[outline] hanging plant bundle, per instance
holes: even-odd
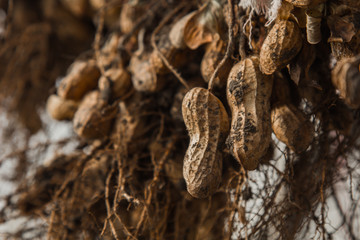
[[[13,166],[6,177],[17,189],[2,198],[4,209],[0,210],[1,223],[6,225],[16,219],[26,219],[26,223],[17,225],[3,235],[9,239],[164,239],[358,239],[360,184],[359,163],[360,133],[360,5],[357,0],[228,0],[173,1],[115,0],[38,0],[31,4],[25,0],[0,2],[0,72],[0,110],[4,112],[4,123],[0,123],[0,136],[4,143],[0,151],[0,169]],[[65,133],[68,138],[57,141]]]

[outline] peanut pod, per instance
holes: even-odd
[[[118,47],[118,45],[120,40],[120,36],[118,33],[114,33],[109,36],[107,40],[101,49],[100,53],[97,60],[98,65],[102,66],[105,70],[107,70],[111,68],[121,68],[125,65],[126,59],[122,59],[124,58],[119,54]]]
[[[203,44],[218,40],[220,37],[224,35],[224,17],[222,11],[222,6],[218,1],[214,0],[210,0],[202,7],[189,17],[184,27],[184,41],[188,48],[192,49],[192,50],[196,49]]]
[[[221,181],[222,165],[222,158],[221,149],[225,141],[228,131],[229,124],[227,112],[220,100],[207,90],[202,88],[197,87],[190,90],[184,97],[182,105],[182,110],[184,121],[190,136],[190,142],[184,158],[183,173],[186,183],[188,192],[193,196],[197,198],[205,198],[214,193],[217,189]]]
[[[332,82],[335,87],[339,90],[340,96],[349,107],[356,109],[360,107],[360,93],[359,95],[360,89],[360,55],[350,58],[345,58],[338,62],[335,67],[332,71]]]
[[[107,136],[109,129],[110,131],[112,120],[112,115],[115,115],[114,109],[107,105],[107,102],[102,99],[100,92],[96,90],[89,93],[85,96],[80,105],[77,111],[74,116],[73,123],[74,130],[80,137],[92,139],[93,138],[101,138]]]
[[[241,61],[233,67],[229,75],[227,85],[227,99],[232,112],[232,119],[230,133],[227,142],[230,152],[243,166],[246,170],[254,170],[258,165],[259,161],[267,152],[271,139],[270,114],[270,100],[273,81],[272,77],[262,74],[259,69],[259,61],[257,57],[252,57]]]
[[[186,48],[186,45],[184,39],[184,30],[185,26],[191,17],[195,14],[196,14],[196,11],[194,11],[186,15],[176,22],[172,27],[169,33],[169,39],[171,43],[174,47],[178,49],[182,49]]]
[[[132,88],[131,76],[130,75],[125,69],[121,68],[112,68],[108,70],[107,70],[103,76],[99,78],[98,86],[100,91],[103,92],[108,92],[111,96],[114,99],[122,97],[130,92]]]
[[[150,60],[152,67],[153,65],[154,71],[158,74],[165,74],[170,72],[170,71],[163,61],[160,55],[161,54],[165,57],[172,67],[177,68],[181,67],[185,63],[186,63],[189,52],[185,50],[180,51],[174,46],[172,44],[169,38],[168,34],[163,34],[158,38],[160,38],[158,43],[157,43],[160,53],[154,49],[150,55]]]
[[[294,106],[290,104],[278,104],[273,107],[271,114],[271,118],[272,128],[277,138],[288,146],[292,150],[297,153],[300,153],[306,150],[312,141],[314,136],[314,127],[312,123],[307,119],[304,113]]]
[[[135,26],[137,20],[141,18],[146,11],[146,5],[145,3],[144,5],[142,1],[127,1],[126,3],[122,4],[122,8],[120,14],[119,23],[121,32],[125,34],[127,34],[131,32]],[[99,1],[97,0],[90,0],[93,1]]]
[[[153,65],[150,60],[150,53],[145,53],[140,56],[135,55],[131,58],[129,66],[129,70],[132,76],[131,79],[133,86],[136,91],[145,92],[155,92],[161,89],[164,85],[164,77],[160,75],[157,75]]]
[[[57,94],[64,99],[81,100],[84,95],[88,92],[96,87],[98,83],[98,79],[100,76],[100,72],[96,64],[96,60],[92,60],[82,61],[78,60],[73,63],[69,69],[67,75],[62,80],[57,90]]]
[[[296,7],[303,8],[307,8],[307,7],[312,5],[316,5],[320,3],[326,2],[326,0],[284,0],[292,4]]]
[[[217,40],[219,41],[214,41],[207,46],[206,50],[201,63],[201,74],[205,81],[205,82],[209,82],[213,73],[215,70],[217,66],[223,58],[225,54],[226,50],[226,43],[221,40]],[[226,82],[225,81],[227,78],[232,66],[233,62],[229,57],[226,61],[226,62],[222,68],[220,70],[217,77],[214,80],[214,84],[219,87],[225,86]]]
[[[63,99],[58,96],[53,94],[53,95],[49,96],[48,101],[47,99],[46,109],[49,114],[53,119],[60,120],[71,120],[73,117],[78,107],[79,104],[80,103],[72,100],[67,100]]]
[[[281,20],[274,25],[270,31],[265,39],[260,52],[260,68],[263,73],[270,75],[278,69],[285,67],[299,52],[302,46],[301,32],[297,24],[294,22],[286,20]]]

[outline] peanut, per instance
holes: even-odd
[[[184,121],[190,136],[190,142],[184,158],[183,173],[186,183],[188,192],[193,196],[197,198],[204,198],[214,193],[217,189],[221,181],[222,163],[222,159],[221,148],[227,136],[229,124],[227,112],[219,99],[207,90],[203,88],[196,87],[190,90],[184,97],[182,105],[182,110]]]
[[[159,40],[157,44],[160,52],[162,53],[167,60],[173,67],[178,68],[182,66],[187,61],[187,57],[189,53],[189,52],[185,50],[181,50],[181,51],[174,46],[172,44],[169,38],[168,34],[162,34],[159,36]],[[154,69],[157,74],[165,74],[171,72],[168,68],[164,63],[160,56],[160,53],[155,50],[153,50],[150,56],[150,61]],[[166,33],[169,31],[167,30],[164,32]]]
[[[161,89],[164,85],[164,80],[161,75],[157,75],[153,66],[149,59],[150,55],[149,53],[145,53],[140,56],[135,55],[131,58],[130,62],[129,69],[132,75],[131,79],[135,90],[142,92],[155,92]]]
[[[50,95],[47,101],[46,108],[46,109],[49,114],[53,119],[60,120],[71,120],[73,117],[78,107],[79,103],[72,100],[67,100],[63,99],[56,95]]]
[[[270,113],[270,100],[273,81],[272,77],[264,75],[259,71],[259,61],[257,57],[250,57],[237,63],[232,69],[229,75],[227,85],[227,98],[232,114],[232,119],[230,133],[227,142],[230,152],[243,166],[246,170],[254,170],[258,165],[260,158],[266,154],[271,140]]]
[[[287,65],[299,52],[302,46],[301,32],[297,24],[294,22],[286,20],[279,20],[272,28],[265,39],[260,52],[260,68],[262,72],[268,75],[274,73],[277,69],[281,69]]]
[[[100,138],[106,136],[111,127],[112,118],[111,117],[114,113],[114,109],[110,108],[107,104],[100,96],[100,92],[96,90],[89,93],[85,96],[80,105],[74,117],[73,122],[74,131],[81,137],[90,139],[95,138]]]
[[[191,49],[196,49],[203,44],[212,42],[218,40],[224,33],[223,29],[224,25],[224,17],[222,13],[222,7],[220,3],[215,0],[210,0],[202,7],[193,14],[187,21],[184,28],[184,41],[187,46]]]
[[[360,88],[360,68],[359,70],[360,62],[360,55],[350,58],[345,58],[338,62],[335,67],[332,71],[332,82],[335,87],[339,90],[340,96],[349,107],[356,109],[360,107],[360,94],[359,96]]]
[[[311,5],[315,5],[326,1],[327,0],[285,0],[288,2],[292,4],[296,7],[305,8]]]
[[[146,5],[144,4],[140,1],[127,1],[126,3],[122,4],[122,9],[121,9],[119,22],[121,31],[122,33],[126,34],[131,32],[135,26],[136,22],[146,11]],[[91,0],[94,1],[96,0]]]
[[[183,17],[173,25],[169,33],[169,39],[171,43],[175,48],[182,49],[186,48],[186,45],[184,41],[184,30],[185,26],[189,20],[196,12],[197,11],[194,11],[188,14]]]
[[[73,63],[70,67],[67,75],[62,80],[57,90],[57,94],[64,99],[69,99],[77,101],[77,100],[81,100],[84,95],[89,91],[97,87],[98,81],[99,76],[100,78],[100,72],[96,64],[95,60],[82,61],[78,60]]]
[[[206,51],[203,57],[201,64],[201,72],[202,76],[207,83],[210,79],[217,66],[223,58],[225,54],[226,48],[227,46],[225,42],[221,40],[219,40],[211,43],[207,46]],[[226,80],[231,69],[231,67],[233,62],[229,57],[223,67],[218,74],[218,77],[216,77],[214,82],[215,86],[221,87],[225,85],[226,84],[225,80]]]
[[[111,98],[114,99],[122,97],[131,91],[132,86],[130,74],[124,69],[120,68],[112,68],[108,70],[107,70],[104,75],[100,78],[98,84],[100,92],[101,91],[109,92],[111,94]],[[110,86],[108,86],[109,81],[111,82]]]
[[[312,141],[314,134],[314,127],[310,121],[306,117],[304,113],[291,104],[276,104],[273,108],[271,112],[271,118],[272,128],[276,136],[279,140],[283,142],[292,150],[297,153],[300,153],[306,150]]]
[[[120,35],[117,33],[112,33],[108,38],[106,42],[101,49],[100,53],[97,60],[98,64],[98,65],[102,66],[105,70],[107,70],[111,68],[123,68],[127,59],[123,59],[123,56],[119,54],[118,47],[118,46],[120,39]]]

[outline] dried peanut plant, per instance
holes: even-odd
[[[358,0],[216,0],[182,1],[160,0],[0,0],[0,151],[0,239],[177,239],[360,239],[360,5]]]

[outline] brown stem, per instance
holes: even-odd
[[[166,66],[186,88],[187,89],[189,90],[190,88],[186,82],[177,71],[169,62],[166,58],[161,52],[158,47],[156,43],[155,38],[156,35],[161,29],[177,12],[184,7],[186,3],[184,2],[181,4],[173,10],[165,17],[164,17],[160,23],[153,32],[151,36],[151,44],[154,49],[159,55],[162,60]]]
[[[209,81],[208,88],[209,91],[213,91],[212,90],[215,78],[217,77],[218,73],[225,63],[227,59],[229,59],[232,54],[233,50],[233,43],[234,33],[233,31],[235,19],[234,6],[234,0],[228,0],[228,3],[230,7],[230,22],[228,28],[228,43],[225,55],[221,61],[217,66],[211,77]]]

